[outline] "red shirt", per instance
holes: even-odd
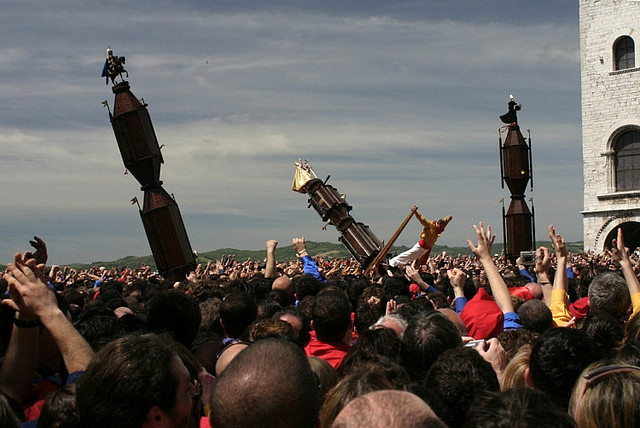
[[[467,328],[468,334],[475,339],[487,339],[498,336],[503,330],[504,316],[497,304],[484,288],[480,288],[476,294],[464,307],[460,314],[460,316]]]
[[[318,340],[315,335],[315,331],[311,331],[311,338],[308,344],[305,348],[305,352],[307,356],[313,356],[321,358],[328,362],[334,369],[338,368],[350,348],[347,344],[340,342],[327,342]]]

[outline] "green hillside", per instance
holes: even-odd
[[[264,260],[266,250],[243,250],[224,248],[197,254],[197,262],[205,264],[210,260],[214,261],[221,258],[223,254],[236,254],[236,260],[241,261],[250,260]],[[102,266],[109,267],[120,267],[124,266],[139,267],[143,262],[152,267],[152,271],[156,269],[155,263],[151,255],[145,256],[129,256],[111,261],[97,261],[87,264],[73,264],[69,266],[78,269],[85,269]],[[350,254],[342,244],[307,241],[307,252],[312,255],[320,255],[329,259],[338,258],[351,258]],[[467,254],[471,253],[468,247],[452,247],[436,245],[431,255],[437,255],[446,250],[449,255]],[[292,245],[277,248],[276,253],[277,261],[288,261],[297,259]],[[583,252],[583,242],[567,243],[568,250],[573,254]],[[390,254],[395,255],[409,248],[405,246],[393,246]],[[500,254],[503,246],[501,243],[495,243],[492,252]],[[538,244],[551,248],[550,242],[538,242]],[[6,266],[0,265],[1,270]]]

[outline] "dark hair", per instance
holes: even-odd
[[[149,302],[148,309],[147,325],[150,330],[159,332],[166,331],[170,333],[175,340],[190,348],[197,334],[201,321],[201,315],[199,306],[194,298],[179,291],[163,291],[154,295]]]
[[[421,382],[428,371],[442,353],[448,349],[455,348],[462,345],[461,337],[458,329],[447,317],[436,311],[429,311],[417,315],[410,320],[402,340],[401,353],[402,364],[415,381]]]
[[[624,338],[623,324],[607,312],[597,311],[589,313],[582,324],[582,329],[593,339],[600,354],[600,358],[611,358]]]
[[[338,369],[338,373],[341,377],[354,370],[354,368],[378,365],[382,366],[383,370],[399,364],[399,354],[401,345],[401,341],[392,330],[383,328],[372,330],[366,330],[358,336],[356,344],[350,348]],[[406,373],[398,375],[390,373],[388,377],[391,382],[393,382],[392,378],[401,377],[405,382],[409,380]],[[399,366],[399,371],[404,371],[403,366]],[[392,368],[397,371],[398,369],[394,367]]]
[[[368,279],[364,275],[356,278],[348,284],[347,291],[352,307],[357,307],[359,302],[364,298],[365,302],[370,296],[374,295],[380,299],[383,305],[386,304],[386,299],[382,287],[376,286],[372,286]]]
[[[38,422],[38,427],[49,428],[72,428],[79,427],[79,420],[76,408],[76,383],[71,383],[62,387],[48,396],[45,401],[40,414]]]
[[[351,307],[348,299],[345,293],[338,290],[326,289],[317,295],[312,308],[312,319],[317,338],[322,341],[342,342],[351,324]]]
[[[629,341],[622,346],[619,350],[615,357],[616,361],[619,361],[629,365],[632,365],[640,367],[640,340],[636,339]]]
[[[257,307],[254,299],[246,292],[237,290],[232,292],[226,296],[222,302],[220,309],[220,319],[228,336],[232,338],[240,338],[246,328],[256,319],[257,313]]]
[[[277,301],[268,298],[262,300],[257,306],[257,312],[256,319],[268,319],[272,317],[277,312],[283,308]]]
[[[355,327],[358,334],[362,334],[382,316],[385,314],[385,310],[379,305],[363,302],[358,305],[355,313],[354,322]]]
[[[501,428],[505,427],[536,428],[541,426],[552,428],[572,428],[576,426],[574,420],[563,410],[557,408],[554,401],[540,391],[525,387],[519,387],[497,394],[490,394],[477,400],[468,412],[464,427],[473,428]]]
[[[446,295],[442,292],[437,291],[439,292],[431,292],[427,293],[427,298],[431,301],[435,308],[449,308],[450,306]]]
[[[272,289],[267,293],[266,298],[267,299],[273,300],[279,303],[282,308],[288,307],[296,303],[291,293],[281,289]]]
[[[409,281],[404,278],[394,277],[387,277],[383,280],[383,284],[382,284],[386,294],[391,298],[397,300],[397,296],[405,296],[410,298],[411,294],[409,288]]]
[[[435,309],[430,301],[424,296],[420,296],[401,306],[397,309],[396,314],[404,319],[408,322],[414,317],[419,314],[427,312],[431,312]]]
[[[590,364],[599,359],[599,354],[593,341],[584,331],[570,328],[553,328],[542,334],[534,346],[531,355],[529,365],[531,378],[534,387],[544,392],[554,399],[563,410],[568,409],[569,399],[574,385],[583,370]]]
[[[155,405],[167,412],[171,411],[175,403],[178,380],[172,370],[174,359],[178,358],[173,350],[169,339],[153,333],[133,334],[115,340],[107,345],[95,355],[77,384],[77,407],[81,425],[99,428],[113,427],[142,426],[150,409]]]
[[[306,274],[304,275],[295,277],[292,281],[292,285],[295,293],[298,300],[302,300],[305,296],[314,296],[318,294],[322,287],[322,283],[318,279],[311,275]]]
[[[93,350],[97,352],[114,339],[124,336],[128,333],[126,325],[111,312],[106,313],[93,310],[86,313],[75,326],[78,331],[89,344]]]
[[[249,340],[252,342],[261,339],[272,337],[286,339],[298,344],[296,332],[290,324],[283,320],[268,318],[263,319],[258,319],[252,323],[249,329]]]
[[[496,374],[490,363],[484,360],[476,350],[466,347],[459,347],[444,351],[429,371],[424,382],[425,388],[430,392],[427,402],[438,416],[451,428],[460,427],[465,420],[467,412],[475,399],[484,395],[488,392],[499,392],[500,388]]]

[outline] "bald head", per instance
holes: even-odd
[[[291,281],[289,277],[285,275],[284,275],[275,279],[272,284],[272,289],[276,289],[285,291],[286,292],[291,294],[292,292],[292,288]]]
[[[439,308],[435,309],[444,315],[453,322],[460,332],[461,336],[467,336],[467,329],[465,324],[462,320],[460,316],[454,311],[448,308]]]
[[[427,404],[417,396],[408,392],[391,390],[383,390],[369,393],[355,399],[342,409],[333,423],[332,428],[403,428],[433,427],[438,428],[445,426]]]
[[[263,339],[254,343],[237,355],[218,379],[212,393],[210,423],[217,428],[235,427],[242,428],[267,427],[314,427],[318,421],[319,403],[319,390],[315,376],[302,349],[290,341],[279,339]]]

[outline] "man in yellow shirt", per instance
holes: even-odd
[[[442,233],[453,217],[449,215],[442,219],[436,220],[427,220],[422,214],[417,211],[417,206],[413,206],[412,210],[417,218],[423,226],[419,241],[410,249],[396,256],[389,261],[389,266],[402,266],[410,264],[416,259],[420,259],[420,265],[425,264],[429,257],[431,250]]]

